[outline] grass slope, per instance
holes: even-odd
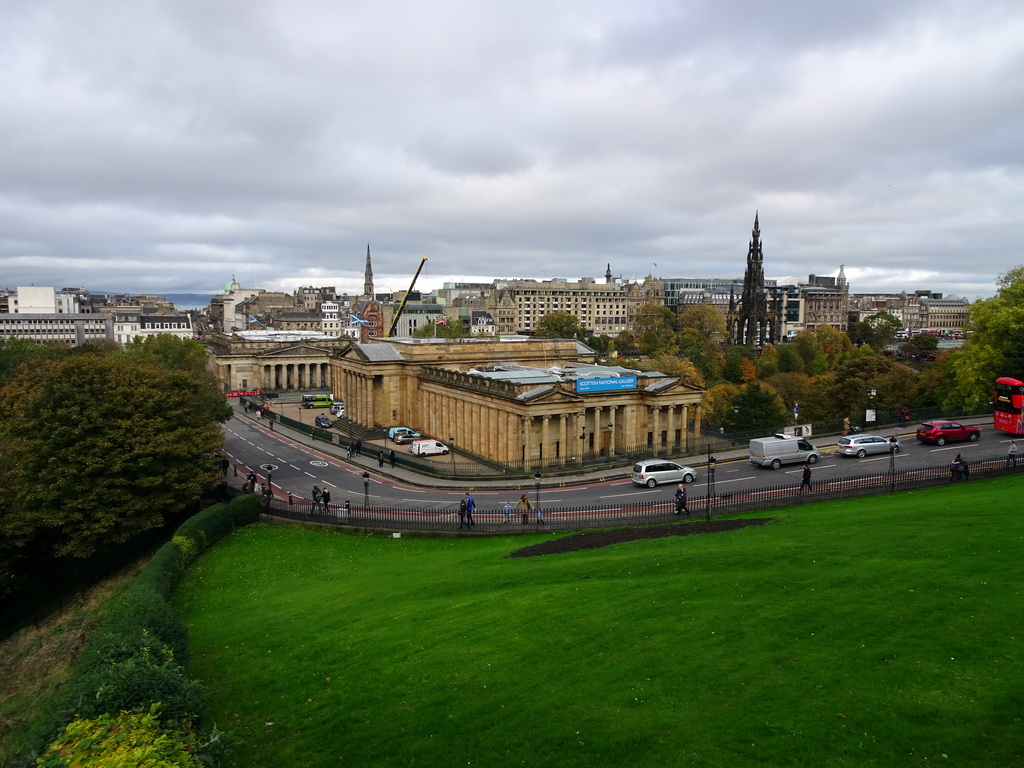
[[[192,632],[193,672],[212,686],[216,721],[240,738],[240,764],[259,766],[377,765],[742,766],[1024,765],[1022,614],[1024,527],[1018,498],[1024,483],[1011,478],[906,494],[802,507],[778,514],[776,523],[733,533],[639,541],[599,550],[536,558],[507,558],[511,551],[539,538],[441,539],[376,539],[264,524],[237,532],[195,562],[175,599]]]

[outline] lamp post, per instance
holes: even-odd
[[[534,475],[535,483],[535,507],[539,510],[539,497],[540,483],[542,475],[538,470]]]
[[[370,476],[368,471],[364,471],[362,475],[363,482],[364,488],[364,508],[368,508],[368,491]]]
[[[580,462],[582,467],[584,460],[584,456],[586,449],[586,426],[584,425],[581,430],[580,438],[581,442],[580,455]]]
[[[706,504],[706,520],[711,521],[711,516],[712,502],[715,492],[715,466],[717,462],[716,457],[712,456],[709,447],[707,466],[707,481]]]
[[[894,492],[895,488],[895,459],[898,448],[898,444],[896,436],[894,435],[890,437],[889,446],[890,461],[889,465],[890,481],[890,492]]]
[[[450,446],[450,452],[452,468],[452,473],[454,478],[455,472],[455,440],[454,436],[449,436]]]

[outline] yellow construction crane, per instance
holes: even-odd
[[[409,287],[405,295],[396,311],[390,326],[384,337],[392,337],[401,315],[405,307],[412,292],[419,275],[428,258],[425,254],[421,259],[420,263],[416,270]]]

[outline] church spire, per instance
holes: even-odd
[[[610,263],[608,263],[606,269],[605,278],[606,284],[611,284],[613,276],[610,267]]]
[[[365,268],[363,293],[366,298],[370,300],[374,299],[373,275],[371,262],[370,247],[368,243],[367,248]]]

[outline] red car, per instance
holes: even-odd
[[[980,430],[976,427],[949,421],[929,421],[921,424],[916,431],[916,436],[919,441],[926,443],[933,443],[942,447],[946,442],[965,441],[976,442],[980,436]]]

